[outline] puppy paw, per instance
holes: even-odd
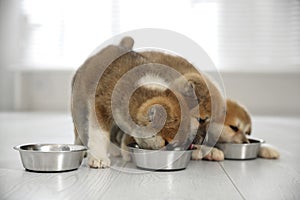
[[[99,159],[92,157],[94,156],[88,155],[88,163],[91,168],[106,168],[110,167],[110,159],[106,157],[106,158]]]
[[[279,152],[275,149],[269,146],[262,146],[259,151],[259,157],[267,159],[278,159],[280,156]]]
[[[216,148],[212,148],[208,154],[204,156],[204,159],[214,161],[220,161],[224,160],[224,153],[220,150]]]
[[[192,153],[192,160],[199,160],[203,159],[203,155],[201,149],[195,149],[197,150],[193,150]]]

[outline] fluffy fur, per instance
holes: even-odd
[[[249,142],[246,136],[251,134],[252,126],[251,117],[249,113],[246,108],[237,102],[229,99],[227,101],[227,108],[225,121],[224,126],[224,128],[221,135],[219,139],[220,142],[243,143],[249,143]],[[278,159],[280,155],[278,151],[271,146],[266,144],[262,144],[261,149],[260,147],[259,155],[261,158],[272,159]]]
[[[207,147],[199,146],[203,141],[208,129],[208,126],[212,123],[217,124],[222,123],[225,115],[224,127],[222,129],[221,136],[215,139],[214,135],[219,135],[220,127],[214,132],[208,133],[211,134],[209,138],[213,138],[210,143],[218,142],[241,143],[248,143],[247,135],[251,135],[251,130],[252,124],[250,115],[246,108],[234,100],[228,99],[226,101],[226,109],[224,105],[224,100],[220,92],[214,83],[209,78],[207,75],[201,74],[188,62],[180,57],[166,54],[159,52],[145,52],[141,54],[151,59],[155,62],[167,65],[168,66],[173,66],[177,71],[181,72],[184,76],[176,80],[172,84],[173,87],[182,94],[187,101],[198,103],[199,109],[194,111],[194,117],[199,119],[199,128],[198,133],[194,141],[199,151],[194,151],[193,155],[193,159],[198,159],[202,158],[210,160],[223,160],[224,158],[223,152],[214,148],[209,152]],[[279,158],[279,152],[269,145],[262,145],[259,154],[260,157],[270,159],[275,159]],[[197,98],[195,102],[193,98],[195,94]],[[214,121],[211,121],[211,116],[214,116]],[[183,80],[188,80],[188,82],[183,83]],[[179,63],[178,65],[174,65],[174,63]],[[213,103],[211,99],[215,99]]]
[[[251,116],[245,107],[236,101],[229,99],[226,100],[226,110],[225,108],[224,101],[217,87],[208,77],[193,71],[189,70],[184,76],[174,81],[175,87],[182,93],[185,98],[189,100],[194,92],[195,92],[197,98],[197,102],[199,106],[199,112],[196,111],[192,112],[199,116],[199,128],[198,133],[194,141],[195,146],[197,150],[193,152],[192,158],[197,160],[203,158],[209,160],[223,160],[224,156],[223,152],[214,148],[209,152],[210,148],[201,145],[207,133],[210,141],[207,143],[215,144],[215,142],[240,143],[248,143],[247,135],[251,134],[252,127]],[[271,146],[263,144],[259,152],[259,157],[270,159],[279,159],[279,152]],[[182,82],[183,78],[188,80],[187,84]],[[211,119],[213,115],[215,119]],[[211,126],[210,130],[207,129]]]
[[[119,80],[128,72],[136,67],[146,64],[153,63],[153,60],[141,54],[131,51],[129,51],[116,59],[105,69],[97,85],[95,96],[95,105],[96,119],[98,123],[101,134],[96,134],[95,124],[89,128],[89,135],[88,146],[90,150],[88,154],[88,162],[91,167],[96,168],[103,168],[108,167],[110,163],[107,152],[109,140],[116,141],[110,134],[115,125],[115,121],[114,117],[122,116],[126,111],[126,106],[124,98],[129,95],[126,89],[136,84],[140,87],[131,94],[129,101],[129,113],[131,118],[136,125],[140,127],[145,127],[158,133],[148,138],[131,137],[127,135],[131,133],[125,133],[125,137],[121,137],[122,147],[126,149],[126,142],[135,140],[140,147],[150,149],[159,149],[170,143],[176,145],[183,144],[195,135],[189,135],[192,130],[196,130],[198,127],[197,119],[190,115],[185,115],[190,112],[181,94],[170,90],[164,86],[164,82],[168,83],[166,79],[161,86],[156,83],[151,83],[143,86],[141,82],[147,81],[151,75],[157,76],[157,80],[165,77],[163,72],[149,72],[145,73],[142,71],[136,73],[134,77],[122,81],[121,85],[125,90],[115,88]],[[116,90],[119,94],[120,98],[116,98],[115,106],[117,106],[117,115],[113,117],[112,108],[112,95]],[[160,123],[163,112],[160,112],[161,108],[165,110],[166,120],[164,126],[160,129],[155,125]],[[175,62],[169,64],[170,66],[179,69],[181,64],[174,59]],[[85,63],[82,68],[94,59],[99,55],[96,54]],[[81,139],[75,132],[76,139],[76,143],[82,143]],[[125,118],[123,126],[128,126]],[[101,65],[98,67],[107,67]],[[139,134],[137,131],[134,135]],[[132,128],[132,132],[136,131]],[[185,64],[190,64],[186,61]],[[86,79],[87,83],[90,80]]]
[[[223,160],[224,156],[223,152],[215,148],[208,148],[202,144],[206,135],[209,134],[209,139],[211,143],[220,142],[228,142],[239,143],[248,142],[246,135],[250,135],[251,131],[251,118],[247,110],[235,101],[229,100],[225,101],[222,96],[219,90],[207,75],[198,72],[193,65],[183,58],[159,52],[138,52],[129,51],[116,59],[110,63],[103,73],[97,85],[95,95],[95,104],[96,120],[99,124],[101,135],[96,131],[94,126],[90,127],[88,133],[89,137],[88,142],[89,151],[88,160],[90,166],[96,168],[104,168],[110,166],[110,161],[108,157],[108,146],[110,140],[115,144],[121,146],[121,154],[125,160],[131,159],[127,153],[127,145],[135,140],[141,148],[152,149],[160,149],[169,144],[173,144],[183,143],[193,138],[196,149],[193,153],[192,159]],[[128,104],[130,117],[137,126],[142,127],[146,127],[150,130],[154,130],[157,134],[147,138],[133,137],[119,129],[116,125],[114,117],[112,113],[112,97],[119,80],[126,75],[126,73],[138,66],[155,63],[164,65],[176,70],[183,75],[174,80],[166,80],[164,72],[151,72],[143,73],[142,71],[135,74],[136,78],[123,81],[121,84],[123,88],[128,88],[134,85],[140,86],[130,96]],[[122,116],[126,112],[124,100],[128,92],[126,90],[117,90],[121,98],[114,99],[117,106],[117,116]],[[270,147],[262,147],[259,156],[266,158],[278,158],[279,154],[276,150]],[[82,68],[89,65],[100,56],[96,54],[85,63]],[[160,123],[160,119],[163,118],[164,113],[166,120],[161,130],[155,125]],[[83,143],[75,128],[75,143],[79,144]],[[133,42],[122,40],[120,46],[132,46]],[[197,130],[197,135],[191,135],[192,130]],[[89,77],[84,77],[84,81],[89,82]],[[99,65],[101,71],[106,66]],[[124,126],[128,126],[124,118]],[[179,128],[180,123],[183,123],[183,127]],[[110,48],[118,49],[118,47],[112,46]],[[162,107],[165,113],[161,112]],[[132,133],[136,130],[132,128]],[[114,155],[119,154],[115,151]],[[140,134],[137,131],[135,135]],[[180,133],[176,136],[176,132]],[[77,73],[80,73],[80,68]],[[220,138],[218,133],[221,133]]]

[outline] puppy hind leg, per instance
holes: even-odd
[[[74,125],[74,133],[75,137],[74,142],[75,145],[83,145],[83,144],[78,134],[76,127]]]
[[[106,168],[110,166],[110,160],[108,157],[108,148],[110,143],[109,138],[109,131],[106,131],[102,129],[98,129],[94,127],[90,127],[89,130],[89,134],[88,145],[89,149],[88,156],[88,163],[90,167],[95,168]]]
[[[84,146],[83,142],[82,141],[79,136],[79,135],[75,126],[74,127],[74,133],[75,137],[74,142],[75,145],[80,145]],[[85,152],[84,157],[87,157],[87,152]]]

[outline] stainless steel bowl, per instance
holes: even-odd
[[[216,146],[218,148],[224,152],[224,155],[225,159],[235,159],[240,160],[249,159],[253,159],[257,158],[257,157],[261,144],[264,143],[264,140],[256,138],[251,138],[248,138],[250,143],[239,144],[229,143],[217,143]]]
[[[88,149],[84,146],[68,144],[25,144],[14,147],[14,149],[19,151],[24,168],[31,171],[46,172],[57,172],[73,170],[77,169],[81,165],[85,152]]]
[[[140,168],[148,170],[168,171],[173,170],[180,170],[185,169],[190,161],[192,153],[192,150],[153,150],[141,149],[135,144],[130,144],[129,147],[132,153],[132,158],[137,167]]]

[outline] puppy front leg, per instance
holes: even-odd
[[[267,159],[278,159],[280,156],[279,152],[271,146],[267,144],[262,144],[259,151],[259,157]]]
[[[210,147],[203,145],[194,145],[195,149],[196,148],[192,153],[192,159],[195,160],[200,160],[202,159],[214,161],[220,161],[224,160],[224,153],[220,150],[216,148],[212,147]]]
[[[199,160],[203,159],[203,155],[201,149],[201,145],[195,145],[193,146],[197,149],[192,150],[192,160]]]
[[[128,145],[135,142],[134,138],[133,137],[128,135],[124,133],[122,137],[121,146],[121,154],[124,161],[129,161],[131,160],[131,156],[129,151],[130,151],[128,147]]]
[[[101,127],[100,130],[95,128],[96,127],[90,127],[89,131],[88,148],[89,146],[88,159],[88,163],[90,167],[95,168],[106,168],[110,166],[110,160],[108,157],[109,137],[109,131],[105,131]]]

